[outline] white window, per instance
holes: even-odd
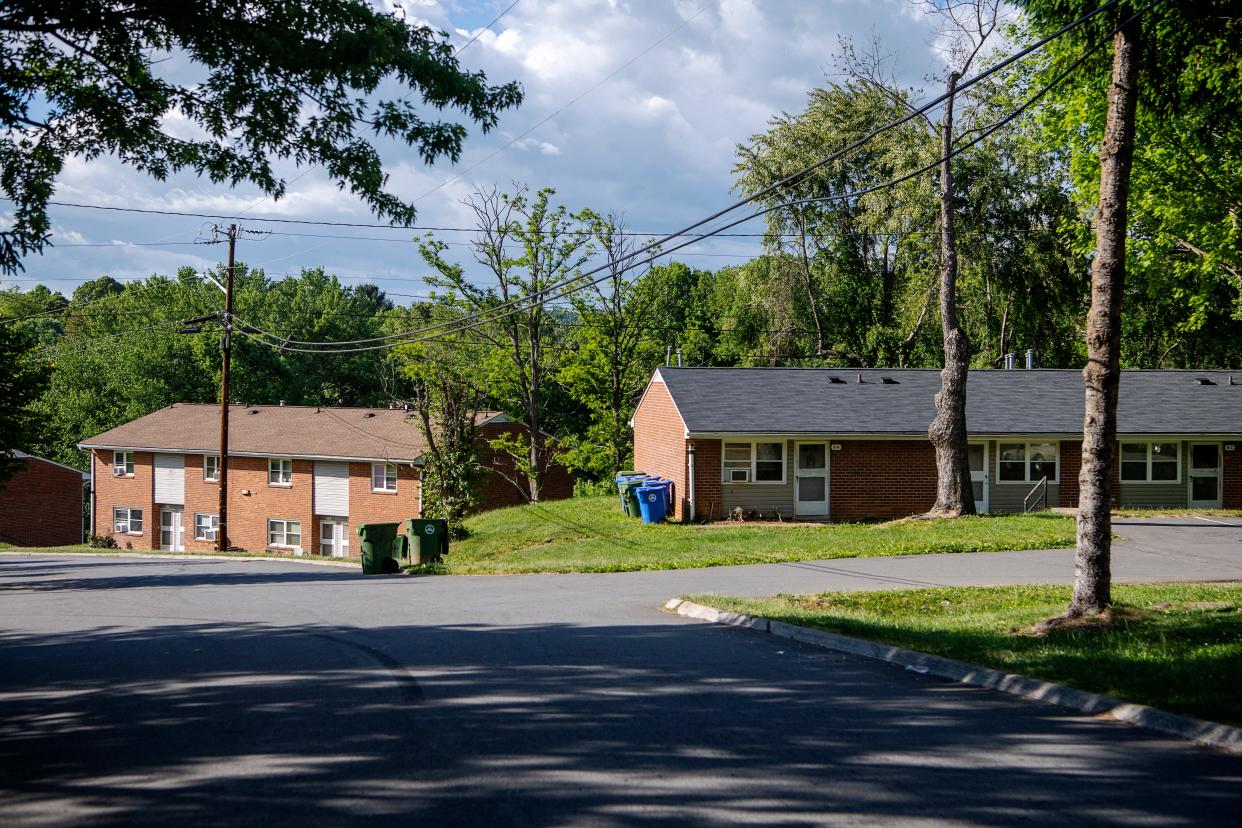
[[[114,510],[114,532],[119,533],[141,534],[143,530],[143,515],[142,510],[125,507],[118,507]]]
[[[200,513],[195,514],[194,525],[194,536],[196,540],[213,541],[217,540],[218,534],[219,516],[214,514],[205,514]]]
[[[134,452],[115,451],[113,457],[113,476],[128,476],[132,477],[134,473]]]
[[[769,442],[759,441],[757,442],[725,442],[722,447],[722,480],[726,483],[785,483],[785,442]]]
[[[208,482],[219,482],[220,464],[220,459],[218,455],[204,455],[203,460],[203,479]]]
[[[301,548],[301,526],[299,521],[292,521],[277,519],[268,519],[268,546],[280,547]]]
[[[1127,442],[1121,444],[1121,460],[1120,479],[1125,482],[1177,482],[1180,478],[1180,444],[1176,442],[1165,442],[1137,443]]]
[[[1006,443],[1002,442],[998,444],[999,466],[999,482],[1023,482],[1036,483],[1045,477],[1049,483],[1058,483],[1059,449],[1057,442]]]
[[[378,492],[397,492],[397,465],[392,463],[372,463],[372,490]]]
[[[269,485],[275,485],[286,486],[291,485],[292,479],[292,460],[288,459],[269,458]]]

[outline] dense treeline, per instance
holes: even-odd
[[[574,295],[435,342],[328,356],[284,350],[262,336],[235,339],[234,399],[262,403],[365,405],[448,398],[499,407],[526,423],[535,422],[583,475],[600,478],[629,462],[629,417],[647,378],[673,347],[689,365],[942,366],[937,287],[937,179],[933,171],[888,188],[883,184],[937,159],[940,151],[933,123],[915,118],[762,205],[774,209],[753,226],[765,232],[764,254],[742,265],[705,271],[676,261],[630,272],[605,268],[603,282]],[[1087,304],[1106,73],[1089,66],[1020,118],[954,159],[960,323],[972,346],[971,368],[997,368],[1006,353],[1034,349],[1042,367],[1080,367],[1084,362],[1083,329]],[[1242,237],[1237,193],[1242,193],[1242,126],[1218,101],[1236,96],[1239,72],[1216,79],[1216,103],[1160,112],[1142,109],[1134,164],[1122,353],[1124,367],[1238,367],[1242,362]],[[220,309],[219,290],[189,271],[123,285],[105,277],[79,286],[69,298],[40,286],[30,291],[0,290],[0,314],[14,333],[4,340],[10,365],[24,349],[50,370],[46,388],[24,409],[34,414],[27,450],[79,464],[78,440],[175,401],[215,402],[219,388],[219,332],[210,322],[202,333],[177,333],[180,321]],[[401,308],[372,285],[348,287],[318,269],[280,280],[239,267],[237,316],[276,337],[313,341],[359,340],[445,321],[543,295],[549,286],[635,249],[619,218],[560,206],[551,191],[480,192],[472,200],[480,229],[467,259],[457,260],[432,238],[416,242],[437,297]],[[811,92],[804,111],[775,116],[767,129],[737,147],[736,190],[748,195],[907,112],[920,94],[887,81],[883,65],[850,55],[844,79]],[[970,91],[970,119],[961,125],[959,142],[1001,119],[1064,65],[1065,51],[1055,51]],[[539,446],[510,445],[532,481],[538,476]],[[1015,28],[1012,43],[1030,37]]]

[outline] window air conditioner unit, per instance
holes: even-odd
[[[745,483],[749,482],[750,476],[750,470],[743,468],[733,468],[729,470],[729,483]]]
[[[124,468],[116,468],[114,467],[111,474],[115,477],[124,477],[126,473]]]

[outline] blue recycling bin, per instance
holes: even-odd
[[[643,486],[638,488],[636,492],[639,503],[642,522],[646,524],[656,524],[664,521],[667,514],[667,489],[663,486]]]
[[[663,489],[664,493],[665,507],[665,513],[666,517],[673,512],[673,481],[662,478],[654,478],[648,480],[644,485]]]

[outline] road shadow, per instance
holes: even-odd
[[[659,619],[653,625],[587,626],[388,623],[379,605],[372,629],[216,621],[141,627],[104,626],[70,633],[0,632],[0,815],[7,824],[42,821],[122,825],[203,822],[219,825],[271,822],[307,824],[592,825],[945,821],[977,825],[1070,821],[1078,823],[1236,824],[1242,760],[1160,738],[1141,730],[808,648],[744,631]]]

